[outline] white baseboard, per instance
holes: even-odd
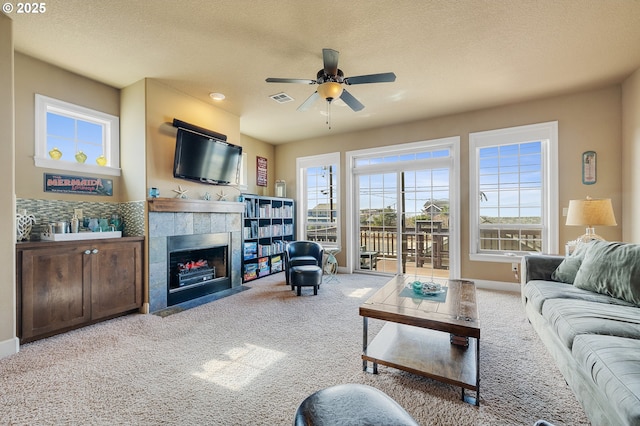
[[[2,358],[18,353],[19,349],[19,339],[15,337],[10,339],[0,342],[0,358]]]
[[[484,280],[472,279],[464,278],[475,283],[477,288],[482,289],[494,290],[511,292],[520,294],[520,283],[505,282]]]

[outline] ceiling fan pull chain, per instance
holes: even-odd
[[[330,99],[327,103],[327,115],[326,124],[327,124],[329,129],[331,129],[331,103]]]

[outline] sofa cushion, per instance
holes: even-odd
[[[542,315],[566,347],[571,349],[576,336],[584,334],[598,334],[640,339],[640,308],[633,306],[622,306],[581,300],[553,299],[546,301],[542,309]]]
[[[573,284],[576,275],[579,269],[589,246],[589,244],[580,244],[570,256],[565,257],[552,274],[551,279],[555,281]]]
[[[538,313],[542,313],[542,306],[546,300],[555,299],[568,299],[581,300],[626,306],[635,306],[634,304],[602,294],[596,293],[578,288],[569,284],[552,281],[540,281],[534,280],[527,283],[522,290],[527,301],[533,305]]]
[[[583,259],[580,257],[575,257],[571,256],[566,258],[565,258],[555,271],[552,274],[551,278],[555,281],[566,283],[573,284],[576,275],[581,264]]]
[[[600,241],[592,241],[585,253],[584,258],[575,277],[574,285],[579,288],[592,291],[628,301],[640,306],[640,244],[630,244]]]
[[[612,336],[596,335],[582,335],[575,338],[572,353],[575,360],[590,377],[601,392],[608,399],[611,406],[615,407],[622,419],[626,420],[624,424],[635,425],[640,425],[640,340],[631,339]]]

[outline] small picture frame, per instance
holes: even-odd
[[[285,198],[286,196],[286,182],[283,180],[276,180],[275,187],[275,195],[276,197]]]
[[[586,185],[591,185],[596,183],[597,179],[597,169],[596,165],[597,161],[597,155],[595,151],[585,151],[582,155],[582,183]]]

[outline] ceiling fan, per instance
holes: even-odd
[[[313,85],[318,84],[318,89],[297,108],[298,111],[304,111],[310,108],[317,99],[323,98],[330,104],[334,99],[339,98],[354,111],[361,111],[365,106],[346,90],[342,86],[342,84],[351,85],[374,83],[389,82],[395,81],[396,77],[393,72],[365,75],[350,77],[344,77],[343,71],[338,68],[338,64],[339,52],[333,49],[323,48],[323,58],[324,68],[318,71],[315,79],[270,78],[265,79],[269,83],[297,83]]]

